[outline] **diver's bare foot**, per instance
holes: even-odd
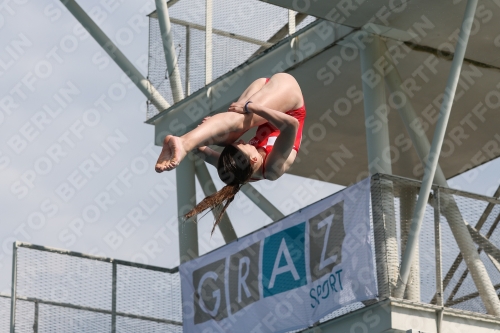
[[[184,148],[183,142],[181,138],[174,136],[173,135],[169,141],[168,141],[172,154],[169,165],[167,167],[167,171],[173,170],[175,168],[179,165],[182,160],[186,157],[187,153],[187,152]]]
[[[169,135],[167,136],[166,136],[163,143],[163,147],[156,164],[155,169],[156,172],[160,173],[166,170],[166,166],[168,165],[172,155],[170,146],[169,146],[168,142],[171,138],[173,136]]]
[[[156,165],[154,169],[158,172],[168,171],[172,170],[178,166],[187,153],[184,148],[182,142],[181,138],[172,135],[168,135],[164,140],[163,148]]]

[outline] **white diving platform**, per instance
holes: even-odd
[[[442,308],[434,305],[410,302],[411,301],[390,298],[375,304],[373,304],[340,317],[321,324],[316,327],[302,331],[305,333],[343,333],[358,332],[381,333],[438,333],[442,332],[465,333],[493,333],[498,332],[500,325],[500,319],[496,317],[448,308],[444,309],[441,324],[442,329],[438,330],[439,317]]]

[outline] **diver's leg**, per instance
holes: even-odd
[[[252,122],[252,114],[242,114],[231,112],[227,112],[217,114],[207,119],[200,125],[191,131],[180,137],[169,135],[166,136],[163,143],[163,147],[155,167],[156,172],[168,171],[174,169],[187,154],[187,152],[201,146],[214,145],[224,143],[230,144],[229,139],[234,140],[238,138],[234,133],[242,133],[249,129]]]
[[[303,99],[300,87],[294,77],[285,73],[279,73],[272,76],[268,83],[248,99],[255,103],[269,108],[278,111],[284,112],[300,108],[303,104]],[[260,116],[255,116],[254,121],[259,121]]]
[[[254,114],[242,114],[231,112],[220,113],[209,118],[199,126],[181,137],[167,136],[164,141],[163,148],[155,168],[157,172],[174,169],[186,155],[189,151],[198,147],[214,144],[219,144],[222,142],[228,143],[228,138],[235,139],[251,128],[266,123],[265,119]],[[281,73],[274,75],[266,85],[264,79],[259,79],[253,82],[251,86],[245,90],[238,101],[243,103],[249,100],[273,109],[279,111],[283,112],[300,107],[303,103],[300,88],[294,78],[288,74]]]

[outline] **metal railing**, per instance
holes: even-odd
[[[182,332],[182,320],[178,268],[170,269],[63,250],[19,242],[14,242],[12,290],[10,332],[41,332],[59,328],[65,331],[92,332],[100,331],[111,332],[132,332],[137,331],[130,323],[145,325],[157,325],[174,332]],[[88,326],[95,316],[99,317],[92,327]],[[143,307],[143,301],[150,302],[149,306]],[[20,302],[24,303],[22,307],[18,306]],[[158,306],[160,311],[154,311]]]
[[[47,331],[82,332],[128,332],[146,331],[146,325],[159,325],[160,330],[182,332],[182,309],[179,270],[163,268],[23,243],[15,242],[13,257],[13,278],[11,306],[11,332],[43,332]],[[500,233],[497,229],[500,219],[500,200],[494,198],[437,186],[433,186],[431,195],[428,199],[417,250],[417,260],[413,265],[404,298],[410,301],[435,305],[440,317],[449,308],[487,314],[478,289],[469,272],[449,224],[459,221],[466,224],[488,277],[497,292],[500,288]],[[399,177],[379,174],[372,177],[371,188],[371,212],[380,300],[386,289],[388,297],[392,297],[398,279],[397,270],[408,234],[412,213],[416,203],[420,182]],[[340,309],[320,321],[323,322],[356,310],[367,305],[358,304]],[[6,295],[0,295],[0,300],[5,300]]]
[[[481,299],[476,282],[471,277],[464,257],[460,250],[450,225],[454,223],[465,223],[481,261],[485,268],[484,275],[488,277],[498,294],[500,287],[500,233],[497,229],[500,219],[500,200],[494,198],[434,185],[428,200],[418,245],[416,262],[412,266],[410,279],[406,287],[404,298],[416,302],[433,304],[445,308],[453,308],[486,314],[487,310]],[[379,292],[385,288],[392,297],[398,280],[398,267],[409,233],[414,232],[409,229],[421,182],[393,176],[379,174],[372,177],[372,206],[375,242],[384,241],[377,247],[383,247],[385,252],[377,257],[378,274]]]
[[[177,102],[175,96],[187,96],[209,84],[215,79],[232,70],[259,53],[271,47],[282,39],[317,19],[316,18],[282,8],[258,0],[248,0],[243,6],[240,1],[232,0],[221,3],[208,0],[197,0],[189,2],[180,0],[167,3],[168,9],[156,10],[149,15],[149,49],[148,78],[151,83],[171,105]],[[165,61],[165,49],[162,41],[168,39],[174,41],[167,54],[174,54],[176,58],[174,62]],[[163,37],[161,20],[162,10],[168,12],[162,14],[168,17],[169,34],[168,38]],[[146,118],[149,119],[159,113],[158,109],[149,103]],[[172,75],[174,70],[178,70],[180,77],[179,81]]]

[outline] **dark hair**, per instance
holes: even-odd
[[[220,221],[228,206],[234,199],[235,196],[243,185],[249,180],[253,173],[249,158],[233,145],[228,145],[222,151],[218,160],[217,169],[220,178],[226,185],[222,189],[211,195],[205,198],[190,211],[185,216],[186,219],[196,215],[210,208],[214,212],[215,220],[212,230],[212,234]]]

